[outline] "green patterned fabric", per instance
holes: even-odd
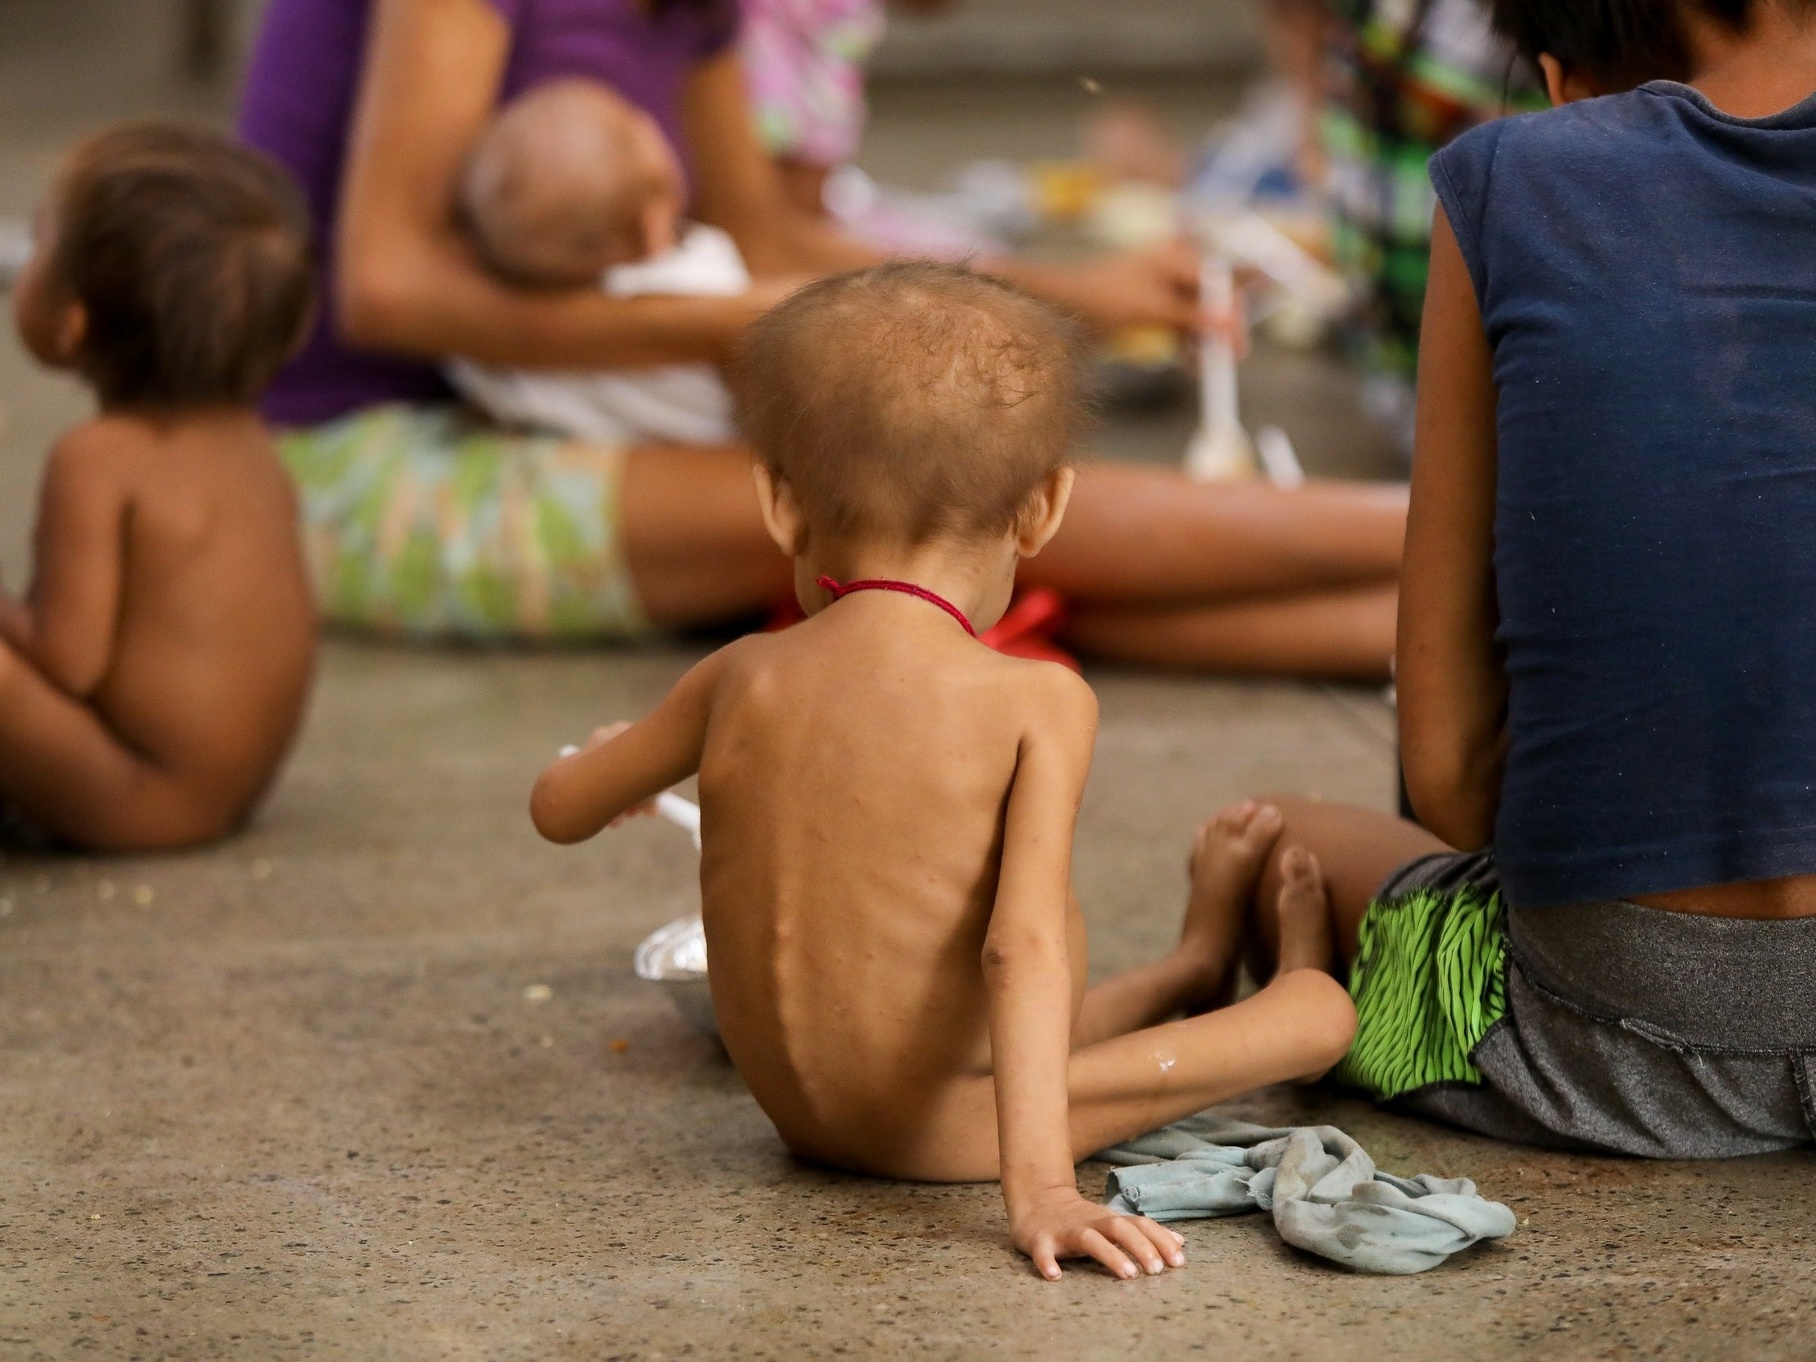
[[[485,641],[610,640],[642,636],[652,629],[636,598],[620,548],[618,501],[624,451],[615,446],[504,431],[455,408],[390,405],[368,409],[317,427],[279,433],[279,451],[299,487],[304,538],[323,615],[334,624],[394,636]]]
[[[1335,259],[1364,300],[1354,343],[1366,370],[1410,383],[1414,375],[1436,197],[1426,174],[1429,157],[1464,131],[1503,115],[1543,108],[1546,101],[1532,74],[1491,31],[1485,0],[1331,0],[1335,23],[1328,97],[1317,128],[1328,163]]]
[[[1350,988],[1358,1013],[1357,1037],[1334,1077],[1383,1101],[1439,1082],[1483,1082],[1469,1055],[1506,1011],[1504,909],[1500,895],[1465,888],[1450,894],[1422,888],[1370,906],[1363,919]]]

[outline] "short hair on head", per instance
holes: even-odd
[[[579,282],[603,269],[608,261],[634,259],[642,254],[639,209],[660,186],[635,162],[630,105],[613,90],[596,81],[570,77],[536,86],[506,105],[481,132],[458,183],[460,208],[486,262],[505,276],[528,282]]]
[[[811,528],[836,535],[872,534],[908,543],[1000,533],[1012,529],[1041,480],[1070,461],[1085,415],[1080,374],[1084,335],[1078,323],[1016,288],[958,265],[903,261],[823,278],[792,295],[750,327],[740,357],[736,377],[742,426],[763,462],[790,486]]]
[[[54,237],[48,272],[51,287],[84,307],[88,325],[77,362],[106,405],[244,405],[253,401],[302,341],[313,313],[314,279],[307,209],[293,179],[277,162],[210,129],[169,123],[138,123],[96,134],[71,152],[54,191]]]
[[[1655,79],[1690,80],[1691,46],[1684,18],[1695,14],[1739,34],[1748,30],[1759,7],[1775,0],[1492,0],[1492,17],[1495,30],[1511,42],[1523,57],[1536,65],[1539,55],[1552,55],[1567,69],[1588,75],[1609,94],[1629,89]],[[1813,8],[1812,0],[1781,0],[1789,10],[1807,12]]]

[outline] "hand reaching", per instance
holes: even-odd
[[[1181,241],[1150,249],[1106,255],[1068,267],[1043,271],[1037,290],[1051,300],[1072,309],[1106,332],[1129,326],[1163,326],[1184,334],[1194,334],[1202,323],[1199,294],[1200,276],[1198,257],[1189,245]]]
[[[1091,1257],[1120,1279],[1133,1279],[1142,1273],[1157,1274],[1169,1267],[1181,1267],[1186,1262],[1183,1237],[1145,1217],[1117,1214],[1080,1196],[1075,1190],[1059,1189],[1016,1215],[1012,1230],[1015,1247],[1031,1259],[1043,1278],[1057,1281],[1061,1275],[1059,1259]]]

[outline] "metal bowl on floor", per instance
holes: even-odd
[[[659,984],[665,989],[684,1018],[701,1033],[719,1039],[707,973],[707,951],[702,919],[697,913],[674,921],[651,933],[635,950],[633,962],[637,977]]]

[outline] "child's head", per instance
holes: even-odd
[[[985,543],[1012,537],[1067,464],[1082,423],[1079,327],[1053,309],[1006,284],[953,265],[902,261],[823,279],[793,295],[751,327],[741,358],[738,387],[743,428],[775,482],[788,490],[809,538],[871,541],[909,548],[936,541]]]
[[[38,218],[36,252],[17,286],[15,312],[21,335],[40,360],[83,372],[107,407],[171,408],[249,405],[301,342],[312,316],[313,278],[307,210],[291,178],[275,162],[210,130],[179,125],[136,124],[95,135],[73,150]]]
[[[554,285],[595,283],[606,268],[653,256],[672,245],[685,194],[677,157],[653,118],[599,83],[571,78],[538,86],[509,104],[484,130],[467,164],[460,186],[461,209],[484,259],[500,273],[526,283]]]
[[[1811,10],[1810,0],[1493,0],[1493,24],[1532,64],[1550,58],[1546,73],[1556,100],[1565,78],[1573,78],[1577,92],[1614,93],[1657,79],[1688,81],[1694,76],[1695,32],[1709,26],[1733,36],[1745,34],[1761,10],[1775,4],[1796,12]]]

